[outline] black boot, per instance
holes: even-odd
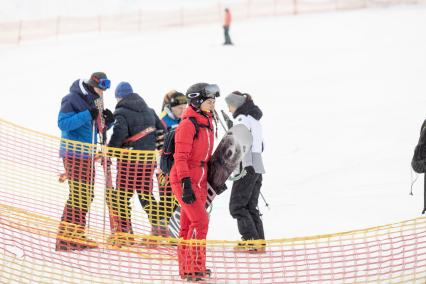
[[[202,281],[206,279],[204,278],[208,278],[210,277],[212,272],[211,271],[210,269],[206,269],[205,271],[200,272],[188,273],[184,273],[183,277],[182,278],[187,280],[188,281]]]

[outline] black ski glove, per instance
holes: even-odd
[[[188,204],[192,204],[196,199],[195,195],[192,189],[190,177],[186,177],[182,179],[182,184],[183,190],[182,199],[184,203]]]
[[[99,110],[97,108],[93,108],[89,110],[90,113],[92,117],[92,120],[96,120],[99,114]]]
[[[106,110],[103,110],[102,114],[105,121],[105,124],[108,125],[112,124],[114,121],[115,120],[114,117],[113,113],[108,109],[104,109]]]
[[[245,168],[246,172],[251,175],[255,175],[256,173],[253,166],[248,166],[246,167]]]

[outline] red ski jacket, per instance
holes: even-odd
[[[182,116],[182,120],[176,130],[175,137],[175,145],[174,164],[171,170],[171,182],[180,184],[182,179],[186,177],[190,177],[194,192],[197,189],[207,189],[207,162],[209,161],[212,154],[214,143],[214,132],[211,114],[202,114],[196,111],[190,106],[189,106]],[[194,117],[199,124],[198,137],[195,138],[196,129],[194,124],[187,118]],[[209,126],[208,128],[200,126],[202,125]]]

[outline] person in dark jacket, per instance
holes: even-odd
[[[119,158],[117,164],[117,172],[116,189],[109,198],[110,202],[110,211],[117,213],[113,221],[115,230],[110,239],[111,242],[117,245],[130,239],[129,234],[133,234],[133,230],[131,220],[131,211],[130,200],[136,191],[142,206],[147,215],[151,225],[153,234],[157,235],[158,228],[161,224],[161,215],[159,211],[158,204],[153,194],[153,176],[156,165],[156,160],[154,159],[143,161],[135,161]],[[128,145],[123,145],[124,141],[128,138],[150,127],[164,131],[164,126],[153,109],[149,108],[144,100],[138,94],[134,93],[130,84],[126,82],[120,82],[115,91],[115,96],[118,101],[114,114],[115,122],[112,135],[108,146],[118,148],[130,148],[136,150],[149,150],[154,151],[156,148],[156,135],[154,131],[137,140],[132,142]]]
[[[105,73],[101,72],[96,72],[91,75],[90,80],[77,80],[71,85],[69,94],[62,99],[60,112],[58,116],[58,126],[62,132],[61,136],[60,155],[63,159],[66,177],[68,181],[69,189],[69,196],[64,208],[59,227],[56,244],[56,250],[64,251],[71,250],[80,250],[98,246],[95,242],[87,238],[85,231],[86,221],[86,216],[93,198],[94,173],[94,156],[95,148],[94,146],[97,142],[97,135],[99,132],[99,126],[95,121],[100,121],[99,117],[102,116],[102,120],[105,121],[107,128],[111,126],[113,122],[113,113],[107,109],[103,111],[99,115],[99,110],[96,106],[95,101],[102,99],[103,94],[110,86],[110,82]]]
[[[173,193],[181,206],[180,225],[179,237],[185,240],[195,239],[200,241],[192,244],[182,243],[178,244],[178,251],[179,273],[182,279],[197,281],[209,276],[211,272],[206,266],[205,240],[207,235],[209,219],[206,211],[208,162],[212,154],[214,142],[213,115],[216,97],[219,96],[219,90],[216,85],[212,85],[205,83],[198,83],[191,86],[187,91],[186,95],[189,102],[189,106],[182,116],[182,120],[176,129],[175,138],[175,144],[174,163],[171,170],[170,177]],[[189,118],[194,117],[199,127],[198,136],[195,138],[196,129],[194,124]]]
[[[249,129],[253,137],[253,143],[251,149],[243,159],[240,167],[240,171],[244,169],[246,173],[243,177],[234,182],[232,188],[229,207],[232,217],[237,219],[238,229],[242,237],[243,242],[238,244],[237,249],[253,251],[264,251],[265,245],[265,238],[263,225],[258,208],[258,200],[262,183],[262,176],[265,172],[262,158],[263,144],[262,126],[260,120],[263,114],[257,105],[255,105],[250,95],[236,91],[227,96],[225,100],[235,120],[235,124],[243,124]]]

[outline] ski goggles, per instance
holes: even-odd
[[[181,96],[174,97],[170,99],[170,106],[175,106],[187,104],[187,99],[186,97],[181,95]]]
[[[204,89],[200,92],[187,94],[187,96],[189,99],[193,99],[201,97],[205,99],[215,99],[220,96],[220,91],[219,87],[215,84],[211,84],[204,87]]]
[[[105,90],[109,89],[111,85],[111,81],[108,79],[101,78],[103,79],[99,79],[99,81],[97,87],[103,90]]]

